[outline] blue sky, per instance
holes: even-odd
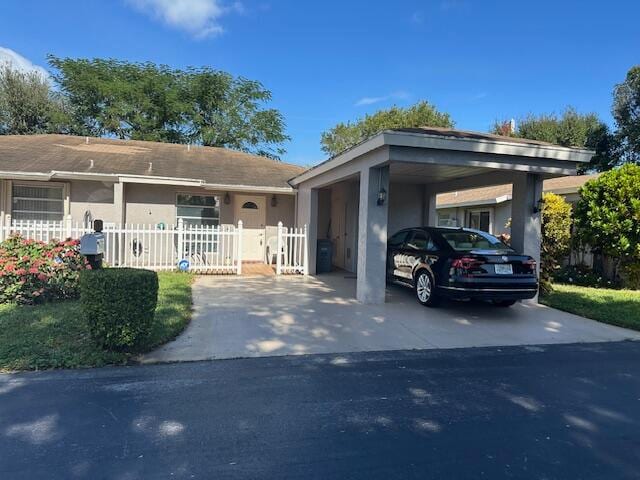
[[[0,6],[0,46],[5,56],[17,53],[35,65],[46,66],[46,55],[81,57],[106,57],[163,63],[176,67],[205,65],[262,82],[273,94],[272,105],[283,112],[291,138],[284,161],[309,165],[324,159],[319,143],[321,132],[339,121],[349,120],[391,105],[408,105],[424,98],[451,115],[460,129],[487,131],[496,119],[518,117],[531,113],[559,112],[570,104],[582,112],[595,112],[610,124],[611,91],[631,66],[640,62],[640,1],[504,1],[454,0],[374,2],[370,1],[337,1],[242,0],[234,3],[215,0],[85,0],[71,1],[3,0]]]

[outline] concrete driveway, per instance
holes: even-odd
[[[282,355],[367,351],[521,345],[614,341],[629,339],[640,340],[640,333],[600,323],[540,305],[518,304],[510,308],[502,308],[479,302],[449,302],[436,309],[425,308],[416,302],[410,289],[392,286],[387,289],[387,302],[383,305],[362,305],[355,300],[355,279],[343,273],[314,277],[228,277],[204,276],[197,279],[194,286],[194,315],[191,324],[179,338],[142,358],[142,362],[181,361]]]

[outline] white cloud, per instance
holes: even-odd
[[[244,9],[241,3],[236,3],[225,5],[219,0],[126,0],[137,10],[150,16],[161,20],[171,27],[183,30],[197,38],[203,38],[222,34],[224,30],[220,22],[221,17],[232,12],[243,13]]]
[[[41,75],[46,79],[50,78],[48,71],[42,67],[34,64],[29,60],[11,49],[0,46],[0,64],[8,64],[15,69],[26,72],[35,71]]]
[[[384,96],[368,97],[363,97],[358,100],[355,104],[355,106],[366,106],[375,104],[383,102],[390,100],[404,100],[410,97],[410,94],[404,91],[397,91]]]

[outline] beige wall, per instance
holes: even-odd
[[[83,222],[86,213],[90,213],[93,219],[101,219],[105,222],[111,222],[116,223],[120,221],[119,214],[114,204],[114,183],[109,183],[86,181],[70,181],[70,200],[69,213],[72,217],[72,221]]]
[[[135,184],[131,183],[124,184],[125,213],[121,214],[118,203],[118,190],[123,185],[96,181],[78,181],[75,180],[61,183],[67,187],[69,194],[65,215],[70,214],[74,222],[83,222],[87,213],[94,219],[100,219],[109,223],[119,223],[124,219],[125,223],[134,224],[156,225],[161,222],[170,225],[176,224],[176,197],[178,193],[218,195],[220,199],[220,220],[222,224],[235,224],[234,209],[234,193],[229,192],[230,202],[227,206],[224,202],[225,192],[218,192],[209,190],[167,185]],[[295,195],[276,194],[276,207],[271,206],[273,194],[257,194],[266,198],[266,222],[268,226],[276,226],[280,220],[286,227],[294,226],[295,206]],[[10,181],[0,179],[0,213],[10,214],[11,210],[11,195]]]

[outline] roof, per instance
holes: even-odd
[[[523,138],[503,136],[487,133],[436,127],[420,127],[416,128],[401,128],[393,129],[390,131],[398,132],[415,133],[462,139],[491,141],[495,142],[498,141],[522,144],[545,146],[559,146],[551,143]]]
[[[505,184],[494,186],[471,189],[454,192],[449,192],[437,195],[436,203],[438,208],[493,204],[501,203],[505,201],[511,200],[512,190],[512,184]],[[584,175],[560,177],[545,180],[543,184],[543,191],[561,194],[576,193],[580,187],[588,181],[598,177],[599,173],[598,174]]]
[[[560,173],[565,175],[575,171],[575,164],[589,162],[595,153],[590,150],[566,147],[540,141],[446,128],[432,127],[422,127],[418,128],[401,128],[384,130],[337,155],[328,159],[290,179],[290,184],[296,186],[313,178],[383,147],[403,147],[466,152],[485,154],[507,158],[520,158],[524,161],[531,159],[550,161],[566,165]]]
[[[148,179],[187,180],[207,185],[238,186],[258,189],[262,187],[292,191],[286,180],[306,170],[302,167],[280,162],[267,158],[224,148],[192,146],[155,142],[82,137],[65,135],[0,135],[0,176],[5,176],[9,173],[47,175],[51,178],[65,178],[82,177],[98,179],[102,176],[130,176]]]

